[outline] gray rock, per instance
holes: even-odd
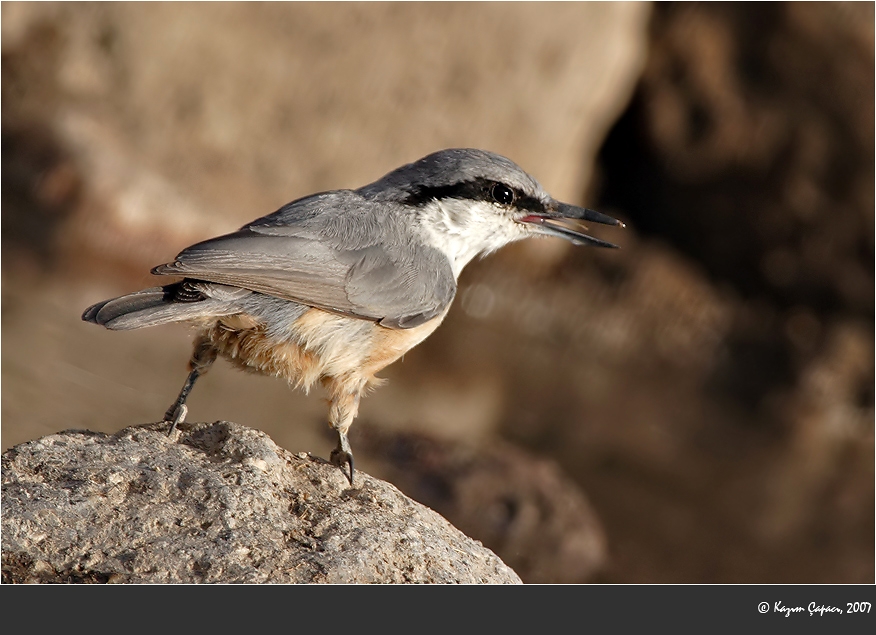
[[[232,422],[185,424],[169,438],[160,423],[127,428],[114,435],[70,430],[19,445],[3,454],[2,516],[2,565],[4,582],[43,582],[256,583],[260,582],[401,583],[521,583],[517,575],[489,550],[461,533],[435,512],[403,496],[394,486],[357,471],[355,487],[350,487],[341,472],[324,460],[303,453],[295,455],[276,446],[267,435]]]
[[[481,541],[515,571],[525,583],[545,584],[589,582],[598,574],[608,559],[607,539],[600,520],[584,492],[555,462],[525,451],[501,439],[493,439],[480,444],[468,444],[419,432],[405,432],[386,429],[362,421],[352,430],[351,441],[360,465],[369,472],[394,484],[407,495],[441,514],[467,535]]]

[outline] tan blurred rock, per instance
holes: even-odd
[[[873,427],[874,413],[872,401],[874,340],[872,331],[857,323],[840,323],[831,327],[822,350],[806,367],[794,389],[785,396],[779,414],[789,430],[789,440],[766,483],[763,511],[757,526],[758,534],[769,541],[784,540],[805,528],[812,522],[824,493],[844,475],[846,456],[858,450],[873,452]]]
[[[79,223],[74,223],[75,239],[95,251],[152,265],[159,247],[169,259],[182,246],[271,212],[287,201],[319,190],[362,186],[398,166],[446,146],[482,147],[507,155],[536,176],[559,198],[576,202],[585,188],[598,145],[628,99],[643,59],[649,5],[636,3],[500,4],[361,3],[63,4],[3,7],[4,53],[12,65],[30,63],[24,56],[49,56],[18,99],[25,103],[43,85],[56,97],[35,114],[79,156],[93,196]],[[30,36],[50,31],[50,51],[28,45]],[[555,246],[542,245],[544,257],[556,259]],[[138,249],[126,249],[136,239]]]
[[[660,3],[653,11],[651,48],[635,98],[603,149],[604,169],[609,176],[603,201],[626,208],[630,221],[646,234],[666,237],[675,247],[693,257],[716,279],[726,281],[747,296],[763,296],[783,306],[805,305],[822,313],[839,310],[874,316],[873,274],[874,232],[874,5],[870,3]]]

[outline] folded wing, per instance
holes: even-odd
[[[446,256],[412,239],[386,206],[378,206],[350,190],[316,195],[292,203],[273,214],[253,222],[236,232],[196,244],[182,251],[173,262],[152,269],[156,275],[171,275],[235,286],[362,319],[374,320],[389,328],[413,328],[443,313],[455,295],[456,282]]]

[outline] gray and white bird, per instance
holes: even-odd
[[[447,149],[410,163],[357,190],[335,190],[300,198],[230,234],[200,242],[183,250],[173,262],[153,268],[153,275],[180,276],[182,280],[97,303],[86,310],[81,318],[117,331],[175,322],[192,322],[198,330],[188,376],[179,395],[164,416],[172,431],[187,417],[186,399],[194,384],[220,354],[239,367],[283,378],[306,391],[319,381],[328,391],[330,405],[328,421],[339,437],[330,459],[353,481],[353,456],[347,436],[364,392],[379,381],[374,375],[430,335],[444,319],[455,295],[460,272],[475,256],[487,254],[509,243],[532,236],[558,236],[577,244],[616,247],[582,232],[581,220],[623,226],[619,221],[603,214],[554,200],[536,180],[511,161],[494,153],[473,149]]]

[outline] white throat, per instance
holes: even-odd
[[[418,215],[418,225],[425,243],[439,250],[447,256],[450,261],[454,275],[457,278],[465,266],[477,255],[490,253],[509,243],[531,235],[524,227],[510,218],[500,214],[491,203],[458,199],[432,200],[422,208]]]

